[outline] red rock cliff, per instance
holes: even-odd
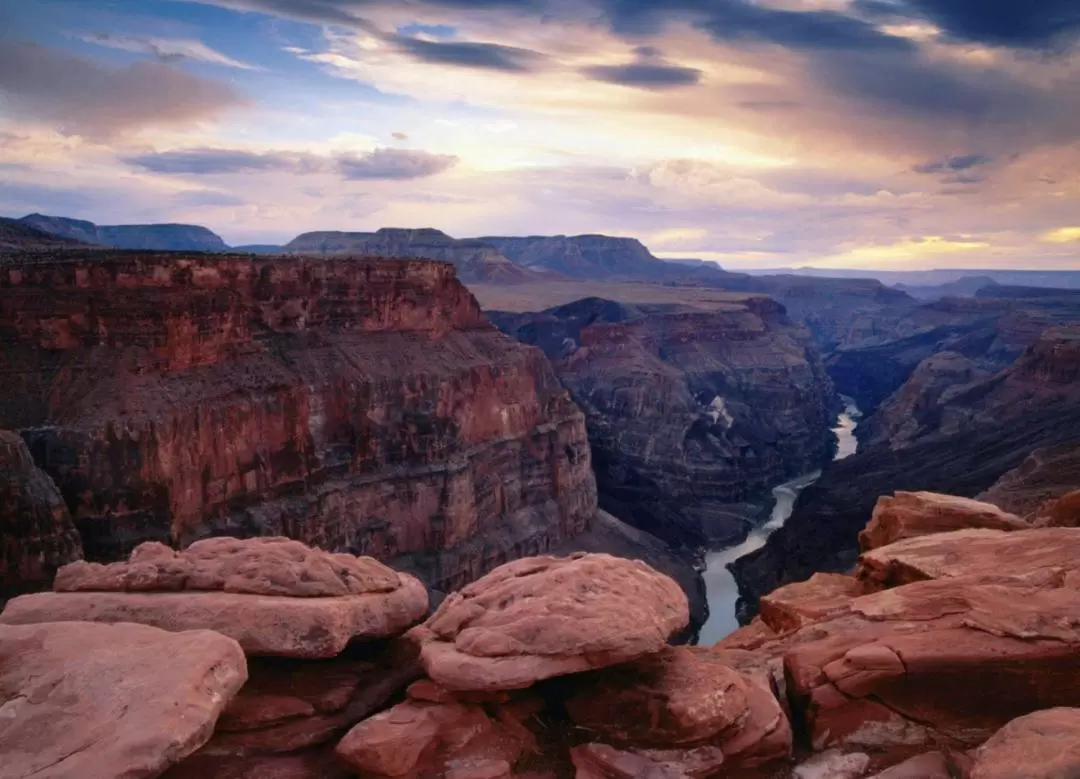
[[[449,264],[349,258],[328,260],[132,253],[87,253],[0,266],[0,378],[10,390],[0,402],[0,427],[20,428],[37,461],[55,480],[69,505],[91,559],[115,559],[140,540],[157,539],[183,544],[207,534],[284,534],[321,547],[371,555],[415,568],[436,587],[455,588],[505,560],[538,552],[582,530],[595,510],[596,495],[583,416],[560,386],[542,352],[519,344],[490,327]]]

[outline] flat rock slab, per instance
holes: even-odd
[[[794,630],[817,621],[839,615],[847,612],[853,599],[865,593],[863,583],[849,575],[827,573],[816,573],[809,580],[783,586],[762,597],[759,604],[761,620],[774,632],[783,633]]]
[[[639,561],[617,558],[603,554],[579,554],[564,558],[545,556],[519,560],[502,566],[448,597],[424,626],[430,635],[421,652],[421,661],[430,676],[448,689],[461,691],[522,689],[542,679],[618,664],[659,651],[689,620],[687,598],[677,583]]]
[[[135,622],[172,631],[210,629],[235,639],[247,654],[314,659],[335,657],[354,638],[374,639],[396,636],[423,617],[427,609],[427,593],[421,582],[408,574],[398,574],[401,585],[392,592],[334,597],[297,597],[267,596],[219,592],[65,592],[32,594],[11,600],[0,616],[0,624],[82,621],[105,622]]]
[[[873,588],[896,586],[929,579],[977,578],[989,582],[1009,577],[1032,576],[1041,572],[1050,575],[1065,576],[1080,571],[1080,528],[1037,528],[1014,532],[985,529],[962,530],[902,540],[864,553],[860,556],[856,576]]]
[[[859,535],[861,551],[869,551],[904,539],[963,529],[991,529],[1004,531],[1021,530],[1031,527],[1022,518],[1004,511],[992,504],[958,496],[929,492],[913,492],[897,491],[894,496],[884,496],[878,499],[869,523]]]
[[[236,641],[211,631],[172,633],[138,624],[104,625],[81,621],[20,626],[0,625],[0,779],[138,779],[157,776],[206,742],[211,736],[220,713],[245,682],[247,673],[245,657]]]
[[[1080,708],[1055,708],[1036,712],[1009,722],[976,751],[975,760],[970,772],[970,779],[1066,779],[1080,775]]]

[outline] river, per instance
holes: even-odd
[[[792,512],[797,498],[802,489],[816,481],[821,472],[813,471],[773,488],[775,503],[769,520],[755,528],[744,542],[734,547],[708,553],[705,558],[706,566],[703,576],[706,586],[710,617],[701,628],[698,643],[704,646],[712,645],[739,627],[735,614],[738,589],[735,580],[727,566],[737,559],[762,547],[770,535],[784,524]],[[837,425],[832,429],[839,442],[835,459],[842,459],[855,453],[857,446],[854,431],[861,413],[851,399],[844,397],[846,408],[837,418]]]

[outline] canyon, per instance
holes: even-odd
[[[827,466],[821,478],[801,494],[790,519],[761,549],[733,564],[742,597],[740,611],[744,620],[755,614],[758,598],[777,587],[804,579],[817,571],[847,571],[858,554],[856,538],[878,496],[892,490],[930,490],[971,497],[982,495],[1024,515],[1035,509],[1035,501],[1068,492],[1074,471],[1069,465],[1072,451],[1080,449],[1080,354],[1077,350],[1080,301],[1073,293],[1013,290],[1003,298],[995,287],[989,297],[942,300],[915,310],[895,339],[886,337],[832,352],[825,360],[840,391],[850,391],[871,409],[867,419],[856,431],[861,443],[858,455]],[[1037,452],[1059,466],[1047,470]],[[925,330],[911,334],[905,331],[921,321]]]
[[[454,589],[509,559],[545,551],[585,531],[597,508],[584,419],[540,351],[521,345],[492,328],[450,265],[423,261],[303,259],[278,260],[239,256],[77,251],[2,261],[0,274],[0,374],[7,388],[0,403],[0,428],[18,431],[36,465],[55,482],[90,560],[115,560],[144,540],[181,545],[212,535],[286,535],[324,548],[373,555],[417,572],[435,589]],[[58,562],[71,550],[69,535],[58,532],[43,555]]]
[[[735,296],[691,305],[622,302],[590,298],[534,313],[487,312],[490,319],[504,331],[545,351],[562,383],[585,413],[602,509],[674,545],[692,550],[740,542],[770,509],[769,491],[778,483],[821,466],[831,457],[835,442],[828,430],[837,410],[831,383],[809,333],[788,318],[782,306],[765,296]]]

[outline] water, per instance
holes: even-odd
[[[773,488],[775,503],[769,520],[753,530],[745,541],[737,546],[706,554],[706,570],[702,573],[706,586],[710,615],[699,634],[699,645],[711,645],[728,635],[739,627],[735,614],[735,606],[738,596],[738,589],[734,578],[727,568],[728,564],[762,547],[772,533],[783,525],[791,514],[796,500],[802,489],[816,481],[821,471],[813,471]],[[839,415],[833,431],[839,441],[835,459],[843,459],[855,453],[857,446],[854,430],[861,415],[853,401],[845,397],[846,410]]]

